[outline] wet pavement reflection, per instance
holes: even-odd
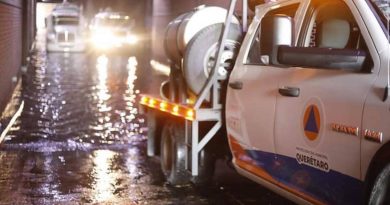
[[[173,187],[165,183],[157,158],[147,158],[146,153],[146,125],[144,117],[138,113],[137,96],[149,83],[146,77],[150,77],[152,73],[144,63],[149,61],[140,56],[100,55],[85,53],[66,54],[62,53],[47,53],[42,49],[38,49],[32,54],[29,67],[24,77],[21,95],[24,105],[22,113],[9,132],[0,148],[0,204],[282,204],[289,203],[258,185],[239,177],[221,161],[213,184],[207,187]]]
[[[50,139],[50,142],[57,142],[60,147],[65,140],[68,147],[81,145],[85,148],[94,144],[99,145],[108,145],[116,143],[127,144],[131,138],[139,136],[140,126],[143,122],[144,118],[136,118],[137,110],[135,106],[136,94],[134,87],[135,74],[137,61],[135,57],[125,58],[120,56],[109,61],[107,57],[103,55],[96,57],[79,54],[68,54],[56,53],[50,54],[46,57],[44,52],[37,52],[32,58],[30,67],[26,76],[23,89],[24,109],[22,114],[14,129],[7,138],[8,144],[29,142],[28,146],[32,146],[31,142],[36,143],[40,148],[40,142],[48,142],[44,139]]]

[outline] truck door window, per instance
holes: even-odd
[[[305,37],[304,47],[316,47],[339,48],[346,48],[357,49],[360,38],[360,33],[356,23],[352,14],[348,8],[343,2],[339,1],[329,1],[329,3],[327,4],[322,3],[317,6],[316,4],[313,4],[312,9],[313,11],[306,21],[309,35]]]
[[[302,40],[300,45],[304,47],[321,48],[326,48],[333,49],[335,52],[340,51],[345,51],[358,50],[366,52],[368,56],[364,66],[362,67],[369,69],[372,67],[371,62],[366,44],[360,32],[360,30],[349,8],[343,1],[337,0],[333,0],[326,3],[318,1],[312,5],[311,11],[305,22],[307,33],[301,38]]]
[[[247,64],[260,65],[262,64],[261,59],[259,34],[260,30],[260,25],[257,29],[255,36],[254,34],[254,39],[252,40],[252,44],[250,48],[246,63]],[[291,4],[291,5],[280,7],[276,9],[270,11],[264,16],[273,16],[278,14],[290,16],[290,17],[294,18],[299,7],[299,4]]]
[[[56,25],[77,25],[79,24],[79,20],[78,17],[70,16],[58,16],[57,18],[56,16],[54,20],[55,24]]]

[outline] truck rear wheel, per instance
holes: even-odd
[[[201,185],[206,184],[211,181],[213,174],[215,161],[213,156],[208,152],[204,149],[200,154],[199,159],[199,173],[197,177],[192,176],[190,172],[185,169],[186,154],[185,145],[185,132],[183,123],[168,122],[163,129],[162,133],[161,146],[161,164],[162,170],[165,176],[167,181],[172,185],[182,185],[187,184],[191,182],[197,185]]]
[[[390,163],[388,163],[382,170],[379,174],[375,180],[373,187],[370,194],[369,200],[369,204],[372,205],[390,204]]]
[[[218,43],[222,30],[224,24],[215,24],[207,27],[198,32],[191,40],[188,44],[186,50],[183,63],[183,69],[184,77],[189,87],[195,94],[199,94],[207,79],[217,57]],[[231,24],[227,40],[225,46],[225,51],[223,52],[221,61],[224,63],[230,63],[230,70],[233,66],[233,64],[239,49],[242,37],[242,33],[239,25]],[[218,75],[223,76],[228,75],[229,70],[222,66],[218,68]]]
[[[173,185],[181,185],[189,183],[189,174],[185,169],[185,150],[184,135],[179,128],[176,123],[168,122],[164,127],[162,132],[161,147],[161,164],[162,170],[168,182]]]

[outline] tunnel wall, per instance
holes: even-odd
[[[26,62],[23,57],[27,57],[29,48],[30,48],[34,40],[35,30],[35,21],[33,17],[29,16],[33,11],[34,13],[35,0],[0,0],[0,113],[3,111],[10,98],[20,76],[20,68]]]
[[[23,37],[22,59],[22,63],[26,65],[26,59],[29,55],[29,53],[35,40],[35,36],[37,31],[36,26],[36,11],[37,1],[35,0],[25,0],[23,5],[23,25],[22,29]]]

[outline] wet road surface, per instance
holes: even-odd
[[[147,158],[146,153],[146,125],[144,117],[138,113],[137,98],[139,93],[147,91],[152,84],[152,72],[147,64],[149,60],[142,57],[109,56],[78,53],[74,54],[52,53],[48,54],[42,49],[37,49],[32,55],[18,98],[24,102],[22,113],[13,126],[0,147],[0,204],[286,204],[290,202],[239,176],[219,160],[214,182],[210,186],[204,187],[187,186],[183,187],[173,187],[165,183],[160,167],[158,158]]]

